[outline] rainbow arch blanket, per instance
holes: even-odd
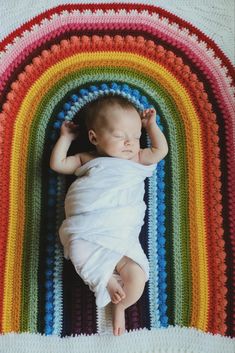
[[[51,7],[29,20],[5,37],[0,44],[1,59],[0,74],[1,105],[0,122],[0,209],[0,352],[27,352],[27,346],[34,352],[53,351],[108,352],[233,352],[235,327],[235,276],[234,265],[235,243],[235,146],[234,67],[226,55],[208,36],[188,22],[159,7],[142,3],[79,3]],[[117,339],[111,336],[110,308],[97,310],[93,295],[76,274],[70,262],[63,259],[63,252],[57,232],[64,216],[63,203],[66,191],[72,180],[52,172],[48,166],[51,150],[58,136],[61,124],[65,119],[79,121],[79,112],[86,103],[106,94],[117,94],[125,97],[142,110],[153,105],[158,110],[157,121],[168,141],[169,153],[158,165],[155,174],[146,183],[146,196],[147,210],[145,222],[139,237],[150,262],[150,279],[140,300],[126,311],[126,334]],[[149,145],[148,136],[143,135],[142,145]]]

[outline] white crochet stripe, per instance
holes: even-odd
[[[97,332],[102,335],[105,334],[112,334],[112,311],[111,304],[110,304],[103,308],[98,308],[98,306],[96,310],[97,320]]]
[[[158,266],[157,243],[157,201],[156,197],[157,193],[157,187],[156,182],[157,174],[155,169],[152,177],[148,179],[149,186],[148,193],[148,220],[148,249],[149,265],[150,269],[149,274],[149,280],[148,284],[149,288],[149,294],[150,316],[150,328],[158,328],[161,326],[159,308],[159,303],[158,280],[158,274],[159,270]],[[150,140],[148,136],[148,147],[150,144]]]
[[[145,4],[159,6],[187,21],[202,31],[218,44],[219,46],[233,63],[235,58],[234,37],[235,30],[234,26],[235,12],[234,0],[191,0],[190,2],[187,0],[179,0],[175,2],[163,0],[150,0],[146,1],[142,0],[119,0],[118,3]],[[30,0],[4,0],[0,2],[0,24],[0,40],[24,23],[40,13],[58,5],[84,3],[84,4],[93,3],[99,4],[102,3],[114,3],[114,0],[98,0],[94,1],[88,0],[72,0],[68,1],[60,0],[42,0],[34,2],[32,7]]]
[[[144,329],[133,331],[127,334],[117,337],[109,334],[99,335],[98,334],[89,336],[84,335],[72,337],[61,338],[57,336],[43,336],[39,334],[31,334],[27,333],[19,334],[12,333],[0,336],[0,353],[7,353],[79,353],[157,353],[235,353],[235,340],[218,335],[214,335],[204,333],[192,328],[187,328],[171,327],[166,329],[156,329],[150,330]]]

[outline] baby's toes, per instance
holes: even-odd
[[[115,293],[115,299],[117,302],[118,304],[119,300],[120,302],[122,298],[121,297],[119,293]]]
[[[111,301],[115,304],[117,304],[120,300],[119,295],[116,293],[114,293],[111,298]]]
[[[119,292],[121,299],[123,299],[127,296],[126,295],[123,289],[122,290],[121,286]]]
[[[119,330],[119,335],[122,335],[125,331],[126,330],[122,327],[120,327]]]
[[[117,336],[119,335],[119,327],[114,327],[113,332],[114,335]]]

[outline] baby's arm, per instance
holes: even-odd
[[[167,155],[168,151],[168,145],[166,139],[164,135],[158,126],[156,122],[156,113],[155,109],[151,108],[144,111],[141,118],[143,127],[145,128],[150,138],[151,142],[151,147],[140,150],[140,163],[145,165],[154,164],[161,160]]]
[[[50,162],[50,168],[55,171],[59,173],[66,174],[73,174],[77,168],[81,166],[81,161],[79,153],[73,156],[67,157],[67,152],[70,146],[72,141],[78,136],[77,130],[77,126],[73,122],[65,121],[61,127],[61,131],[60,136],[52,151]]]

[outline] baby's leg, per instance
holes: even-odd
[[[113,331],[114,335],[121,335],[125,330],[125,309],[137,302],[137,301],[141,296],[145,287],[146,277],[145,273],[140,266],[128,257],[124,257],[118,264],[116,267],[118,272],[119,273],[124,284],[123,288],[126,296],[117,304],[113,305]]]

